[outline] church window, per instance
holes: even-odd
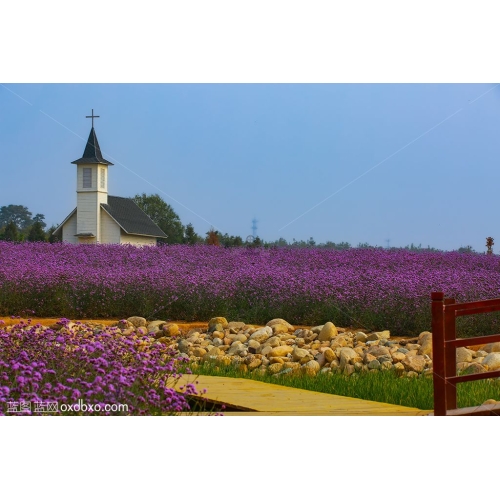
[[[100,187],[103,189],[105,189],[105,181],[106,183],[105,176],[106,172],[105,168],[100,168],[101,172]]]
[[[83,168],[83,188],[91,188],[92,186],[92,169],[90,168]]]

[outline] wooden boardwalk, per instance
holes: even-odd
[[[288,415],[333,416],[419,416],[428,415],[430,411],[377,402],[298,389],[241,378],[236,378],[196,375],[184,375],[174,387],[181,392],[180,386],[198,381],[196,385],[199,392],[206,388],[205,398],[211,403],[226,404],[224,415],[231,415],[240,416],[244,415],[261,416],[267,415],[282,416]]]

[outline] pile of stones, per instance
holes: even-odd
[[[268,373],[278,377],[299,371],[312,376],[322,373],[342,373],[348,375],[364,371],[393,370],[402,376],[413,377],[432,375],[432,333],[427,331],[412,339],[392,339],[389,330],[369,333],[337,327],[331,322],[310,328],[295,328],[283,319],[277,318],[260,327],[234,321],[228,322],[223,316],[210,319],[207,328],[193,328],[188,331],[182,331],[178,324],[161,321],[147,322],[144,318],[133,316],[116,324],[123,335],[145,336],[168,345],[194,364],[211,363],[220,366],[234,365],[244,372],[249,371]],[[457,369],[459,373],[479,373],[500,369],[500,342],[485,345],[479,351],[462,347],[457,349]]]

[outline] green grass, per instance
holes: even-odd
[[[433,400],[433,384],[432,377],[421,377],[417,378],[399,377],[392,371],[362,372],[348,377],[340,374],[326,374],[320,373],[315,377],[308,376],[301,373],[284,375],[280,377],[252,372],[243,373],[234,366],[217,366],[206,363],[191,369],[194,374],[240,378],[244,378],[301,389],[380,402],[432,411],[434,405]],[[500,378],[462,383],[457,386],[457,395],[458,407],[467,407],[478,406],[488,399],[500,400]]]

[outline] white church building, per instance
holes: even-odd
[[[108,168],[112,163],[102,157],[93,122],[94,116],[92,111],[92,127],[82,158],[71,162],[77,166],[77,206],[64,220],[54,232],[64,242],[76,244],[103,243],[112,244],[153,245],[157,244],[157,238],[167,238],[167,236],[152,220],[132,199],[108,195]]]

